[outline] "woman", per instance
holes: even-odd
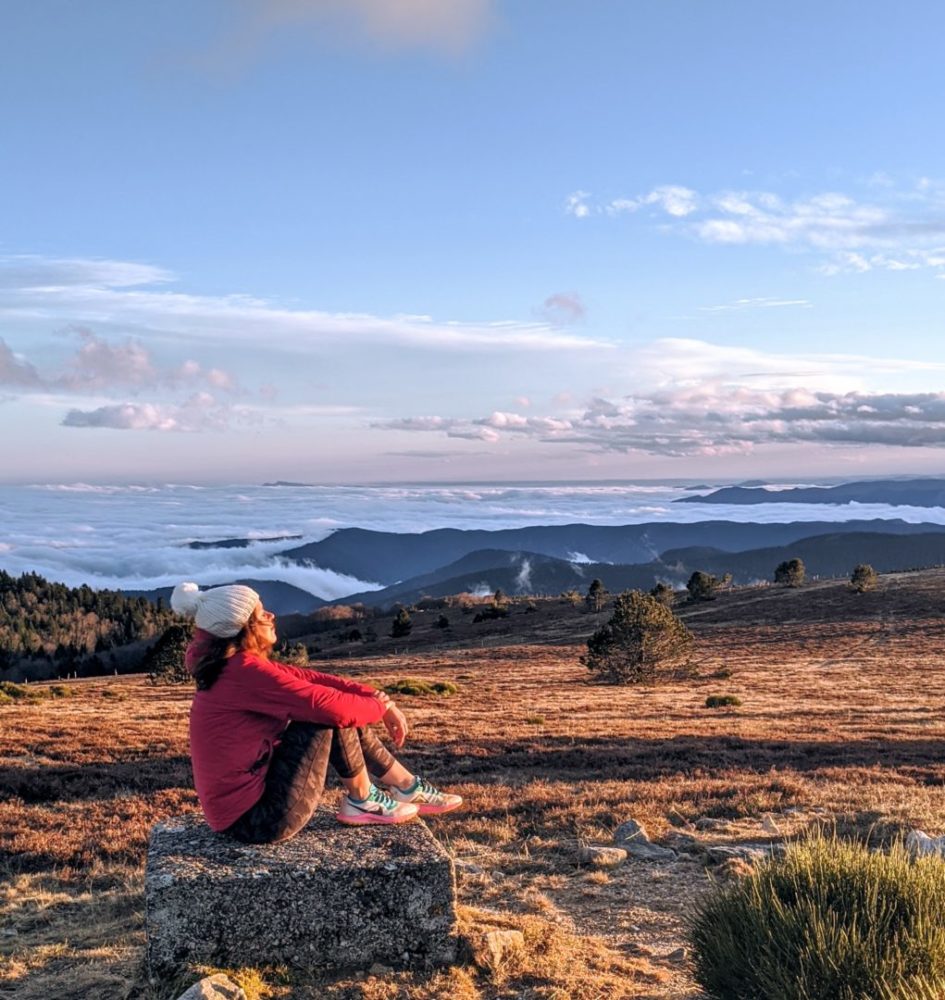
[[[222,586],[201,592],[195,583],[182,583],[171,593],[172,609],[195,619],[196,629],[184,659],[198,686],[190,712],[190,739],[195,786],[209,826],[249,843],[278,842],[292,837],[307,823],[321,799],[329,762],[338,773],[347,792],[336,818],[349,825],[401,823],[417,816],[449,812],[463,803],[460,796],[441,792],[400,764],[366,726],[382,720],[397,747],[403,746],[408,730],[406,718],[383,691],[339,677],[283,664],[268,658],[276,640],[274,614],[265,610],[257,592],[243,585]]]

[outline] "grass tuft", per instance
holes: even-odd
[[[3,680],[0,684],[0,704],[9,704],[26,701],[33,702],[42,700],[71,697],[75,692],[73,688],[65,685],[57,684],[46,686],[35,684],[19,684]]]
[[[707,697],[705,701],[705,708],[739,707],[742,704],[741,699],[734,695],[712,695]]]
[[[403,678],[385,686],[384,690],[389,694],[396,694],[410,696],[451,696],[459,691],[459,686],[451,681],[437,681],[431,682],[416,678]]]
[[[928,1000],[945,995],[945,860],[934,856],[913,862],[899,843],[887,853],[871,852],[863,844],[815,836],[808,841],[790,846],[784,856],[764,863],[733,885],[718,889],[697,903],[691,927],[696,980],[714,1000],[864,1000]]]

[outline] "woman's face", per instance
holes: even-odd
[[[274,644],[276,640],[275,615],[271,612],[264,609],[262,602],[259,602],[256,607],[250,619],[250,622],[260,638],[268,644]]]

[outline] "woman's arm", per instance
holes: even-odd
[[[300,721],[315,722],[338,727],[355,727],[367,725],[380,720],[387,710],[387,705],[372,688],[359,685],[364,691],[351,691],[313,682],[295,669],[254,656],[247,656],[239,662],[229,664],[223,675],[229,678],[233,686],[232,694],[240,703],[239,707],[249,711]]]

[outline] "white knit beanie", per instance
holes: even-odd
[[[172,609],[179,614],[194,618],[197,627],[221,638],[229,638],[238,634],[246,625],[260,599],[258,593],[250,587],[237,584],[217,587],[201,592],[195,582],[184,582],[175,587],[170,599]]]

